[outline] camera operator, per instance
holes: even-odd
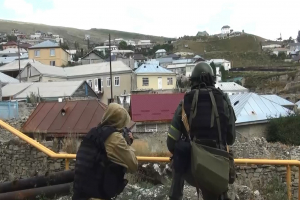
[[[103,116],[101,123],[96,127],[91,129],[82,142],[79,149],[76,157],[75,172],[73,191],[74,191],[73,200],[89,200],[93,199],[108,200],[120,194],[126,186],[128,181],[124,177],[125,173],[132,173],[137,171],[138,165],[137,159],[134,153],[134,149],[130,146],[133,141],[132,133],[126,127],[131,121],[129,114],[121,105],[114,103],[110,103]]]

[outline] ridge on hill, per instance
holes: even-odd
[[[174,44],[176,51],[181,51],[192,52],[198,54],[202,54],[206,52],[223,51],[239,52],[256,51],[261,52],[261,42],[265,42],[265,39],[258,36],[253,35],[249,34],[244,34],[242,35],[226,39],[217,39],[205,42],[203,42],[192,40],[177,40],[179,41]],[[189,45],[186,48],[185,45]]]
[[[111,39],[119,38],[128,39],[135,39],[139,40],[142,39],[146,40],[146,39],[150,40],[154,42],[163,42],[171,38],[155,36],[141,34],[114,30],[103,29],[99,29],[93,28],[89,30],[79,29],[75,28],[58,26],[54,26],[42,24],[23,22],[14,21],[8,20],[0,20],[0,32],[10,33],[12,29],[16,29],[26,34],[32,34],[36,31],[49,32],[59,35],[66,40],[71,44],[75,42],[78,42],[80,46],[87,47],[87,41],[84,40],[86,34],[90,35],[90,43],[99,43],[103,42],[108,39],[108,34],[111,33]]]

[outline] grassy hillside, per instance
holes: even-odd
[[[29,23],[13,21],[4,20],[0,20],[0,32],[5,32],[10,33],[12,29],[17,29],[22,32],[26,34],[31,34],[38,30],[44,32],[52,32],[53,34],[57,34],[61,36],[66,40],[67,40],[69,44],[74,44],[75,41],[79,43],[80,45],[85,47],[88,43],[84,40],[85,34],[90,34],[90,43],[99,43],[103,42],[108,39],[108,34],[110,33],[112,39],[116,38],[131,39],[148,39],[157,42],[162,42],[169,38],[146,35],[135,33],[103,29],[94,29],[86,30],[67,27],[53,26],[41,24]]]
[[[260,37],[248,34],[243,35],[227,39],[218,40],[218,39],[214,41],[202,42],[190,40],[180,40],[174,44],[176,52],[177,51],[182,51],[193,52],[197,54],[202,54],[205,52],[222,51],[243,52],[252,51],[256,51],[260,52],[261,50],[260,42],[264,41],[264,39]],[[185,45],[188,45],[188,48],[185,47]]]

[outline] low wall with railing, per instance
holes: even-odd
[[[64,169],[68,169],[74,167],[74,158],[76,158],[76,154],[59,154],[54,152],[55,147],[49,142],[45,143],[44,145],[30,138],[14,128],[0,120],[0,125],[7,130],[19,137],[22,141],[15,139],[4,143],[0,143],[0,163],[2,164],[0,167],[0,179],[15,179],[24,178],[41,174],[47,174],[47,172],[60,171]],[[271,176],[279,176],[286,180],[288,187],[288,197],[296,199],[300,199],[298,196],[299,190],[298,184],[299,180],[299,174],[300,160],[299,162],[296,157],[292,160],[270,159],[235,159],[235,163],[237,168],[238,177],[237,182],[243,185],[253,186],[252,188],[258,187]],[[169,162],[169,157],[147,157],[137,156],[139,162]],[[238,146],[236,152],[242,152],[244,151],[243,147],[248,146],[243,143]],[[297,156],[298,149],[290,150],[288,151]],[[256,151],[263,151],[264,147],[261,149],[255,147]],[[281,152],[277,149],[274,149],[279,153]],[[260,140],[257,144],[261,145]],[[251,153],[247,155],[251,157]]]

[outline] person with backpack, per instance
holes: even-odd
[[[190,78],[191,90],[185,94],[183,99],[179,104],[174,114],[168,133],[167,142],[167,146],[169,150],[173,155],[171,158],[172,162],[172,182],[169,194],[169,200],[181,200],[183,196],[184,181],[197,188],[198,200],[200,189],[204,200],[223,200],[227,199],[228,184],[232,184],[235,180],[236,175],[235,172],[233,154],[229,149],[227,145],[232,145],[235,141],[236,136],[235,129],[235,125],[236,117],[227,94],[215,87],[215,76],[210,65],[205,62],[201,62],[195,65]]]
[[[122,134],[124,128],[130,123],[131,119],[127,111],[120,105],[116,103],[110,103],[102,118],[102,120],[97,127],[92,128],[87,134],[82,141],[76,156],[75,171],[73,187],[73,195],[72,200],[89,200],[93,199],[108,200],[115,197],[121,193],[127,184],[128,181],[124,178],[125,173],[132,173],[137,171],[138,166],[138,162],[134,152],[134,149],[130,146],[133,141],[132,133],[127,130],[127,134]]]

